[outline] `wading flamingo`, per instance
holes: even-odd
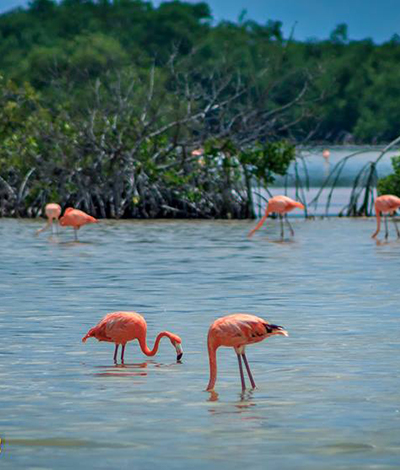
[[[383,195],[376,198],[375,207],[377,224],[377,228],[375,232],[372,236],[372,239],[376,237],[380,230],[381,220],[381,213],[385,214],[385,239],[389,238],[388,237],[388,230],[387,215],[388,213],[392,215],[395,213],[396,209],[400,208],[400,198],[396,196],[392,195]],[[394,219],[392,219],[394,223],[396,230],[398,239],[400,235],[399,229]]]
[[[256,388],[245,353],[245,345],[257,343],[271,336],[276,335],[288,336],[287,332],[283,327],[270,324],[265,320],[253,315],[241,313],[237,313],[219,318],[210,326],[208,334],[208,347],[210,371],[210,378],[206,391],[212,391],[215,385],[217,376],[217,365],[216,354],[217,350],[220,346],[231,347],[235,349],[238,359],[242,388],[243,392],[245,389],[245,383],[241,359],[243,359],[252,387]]]
[[[83,337],[82,342],[86,342],[87,338],[94,337],[99,341],[115,342],[114,362],[117,363],[117,354],[119,345],[122,345],[121,362],[124,363],[124,355],[126,343],[133,340],[137,339],[143,353],[148,356],[154,356],[158,350],[160,340],[164,337],[168,337],[172,345],[175,347],[177,355],[177,362],[183,357],[183,350],[181,344],[181,338],[176,334],[166,331],[160,332],[156,339],[152,351],[148,347],[146,341],[147,325],[145,319],[139,314],[135,312],[115,312],[106,315],[97,325],[89,330],[87,334]]]
[[[36,234],[38,234],[46,230],[51,226],[52,228],[52,233],[54,233],[55,227],[53,223],[55,220],[56,224],[56,232],[58,231],[57,228],[57,224],[62,210],[60,205],[55,203],[50,203],[45,206],[45,213],[48,220],[45,226],[37,231]]]
[[[82,211],[77,209],[71,208],[67,208],[64,213],[63,217],[60,218],[59,222],[61,226],[71,226],[74,228],[75,238],[76,242],[78,240],[77,235],[77,230],[82,226],[88,223],[97,223],[98,220]]]
[[[322,155],[326,161],[328,161],[330,156],[330,151],[328,149],[324,149],[322,153]]]
[[[289,227],[292,236],[294,235],[294,231],[287,217],[287,212],[289,212],[296,208],[305,209],[303,204],[283,195],[279,195],[271,198],[268,202],[265,214],[261,219],[255,228],[249,232],[248,236],[251,237],[263,224],[267,218],[270,213],[278,213],[280,221],[281,227],[281,237],[283,238],[284,234],[283,219],[282,221],[283,215]]]

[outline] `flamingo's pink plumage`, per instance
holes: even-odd
[[[287,213],[297,208],[304,209],[304,205],[303,204],[288,197],[283,195],[279,195],[271,198],[268,202],[264,216],[260,220],[254,229],[251,230],[248,235],[250,237],[263,225],[267,218],[269,214],[273,213],[277,213],[281,220],[281,236],[283,237],[284,234],[283,229],[282,216],[284,215],[287,223],[288,223],[292,236],[294,233],[293,229],[287,219]]]
[[[133,340],[137,339],[143,353],[148,356],[153,356],[157,353],[160,340],[164,337],[168,337],[175,348],[177,353],[177,361],[181,359],[183,352],[181,345],[181,338],[176,334],[166,331],[159,333],[156,339],[153,349],[149,349],[146,342],[147,326],[145,319],[139,314],[135,312],[115,312],[106,315],[95,327],[91,328],[88,332],[82,339],[84,343],[88,338],[93,337],[99,341],[103,341],[115,343],[114,361],[116,362],[117,357],[118,346],[122,344],[121,361],[124,362],[124,354],[126,343]]]
[[[36,233],[38,234],[47,229],[48,229],[51,225],[53,229],[53,224],[55,220],[56,224],[61,214],[62,209],[60,205],[55,203],[50,203],[45,206],[45,213],[48,220],[45,226],[37,231]]]
[[[75,239],[77,239],[77,231],[80,227],[89,223],[97,223],[98,221],[97,219],[80,210],[72,208],[66,208],[64,215],[60,219],[60,226],[72,226],[75,231]]]
[[[400,207],[400,198],[394,195],[380,195],[375,201],[375,207],[377,224],[377,228],[371,238],[375,238],[378,234],[380,230],[381,222],[381,213],[393,215],[396,210]],[[388,238],[388,233],[387,220],[385,217],[385,225],[386,227],[385,238]],[[400,233],[395,221],[393,220],[396,228],[397,236],[400,237]]]
[[[245,355],[245,346],[251,344],[257,343],[273,335],[279,335],[288,336],[287,331],[282,327],[277,325],[273,325],[263,319],[253,315],[242,313],[238,313],[219,318],[213,322],[209,329],[208,336],[208,347],[210,370],[210,377],[207,389],[209,391],[213,390],[217,377],[217,368],[216,353],[218,348],[222,346],[234,348],[237,354],[242,385],[242,389],[245,390],[245,385],[241,360],[243,358],[249,377],[252,387],[255,388],[255,383],[251,373],[250,368]]]

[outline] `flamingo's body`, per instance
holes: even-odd
[[[303,204],[288,197],[283,195],[279,195],[271,198],[268,202],[265,214],[261,219],[255,228],[249,232],[248,236],[251,237],[263,224],[266,220],[269,214],[273,213],[277,213],[279,216],[281,224],[281,236],[283,239],[284,233],[282,217],[283,215],[289,227],[292,235],[294,235],[294,232],[287,218],[287,213],[291,211],[296,208],[305,209]]]
[[[89,330],[82,340],[84,342],[91,337],[95,337],[97,340],[115,343],[114,362],[117,362],[117,353],[119,345],[122,345],[121,362],[124,363],[124,354],[126,343],[133,340],[137,339],[143,353],[148,356],[153,356],[157,353],[160,340],[164,337],[168,337],[175,348],[177,353],[177,361],[181,359],[183,352],[181,345],[181,338],[176,334],[166,331],[159,333],[156,339],[152,350],[149,349],[146,342],[147,326],[145,319],[139,314],[135,312],[115,312],[106,315],[97,325]]]
[[[36,233],[38,234],[47,229],[51,226],[52,228],[53,233],[54,231],[54,220],[57,223],[60,216],[62,210],[60,205],[55,203],[50,203],[45,206],[45,213],[48,220],[45,226],[37,231]]]
[[[376,237],[380,230],[381,220],[381,213],[385,214],[385,237],[387,240],[388,236],[387,214],[393,215],[398,208],[400,208],[400,198],[396,196],[392,195],[383,195],[376,198],[375,204],[376,216],[377,224],[377,228],[375,232],[372,236],[372,239]],[[395,225],[398,238],[400,238],[400,233],[398,228],[394,219],[393,220]]]
[[[216,354],[217,350],[220,346],[233,347],[237,353],[242,386],[243,391],[245,388],[245,384],[241,359],[243,359],[252,387],[256,388],[245,353],[245,346],[251,344],[258,343],[271,336],[276,335],[288,336],[287,332],[283,327],[270,324],[265,320],[253,315],[241,313],[237,313],[219,318],[210,326],[208,334],[208,347],[210,370],[210,379],[207,387],[207,391],[213,390],[217,379],[217,367]]]
[[[75,233],[75,240],[77,240],[77,231],[80,227],[89,223],[97,223],[98,220],[82,211],[77,209],[71,208],[67,208],[64,213],[63,217],[61,217],[59,221],[61,226],[73,226]]]

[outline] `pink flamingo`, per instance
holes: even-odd
[[[77,209],[71,208],[67,208],[64,213],[63,217],[61,217],[59,221],[61,226],[71,226],[74,228],[75,238],[76,242],[78,240],[77,235],[77,230],[82,226],[88,223],[98,223],[98,220],[82,211]]]
[[[329,160],[330,155],[330,151],[328,149],[324,149],[322,153],[322,154],[326,161]]]
[[[46,225],[42,228],[38,230],[37,230],[36,234],[38,234],[46,230],[51,226],[52,228],[52,233],[54,233],[54,226],[53,222],[55,221],[56,222],[56,226],[62,210],[60,205],[55,203],[50,203],[45,206],[45,213],[48,219]],[[57,227],[56,230],[57,232]]]
[[[183,350],[181,344],[181,338],[176,334],[166,331],[159,333],[156,339],[152,350],[149,349],[146,342],[147,326],[145,319],[139,314],[135,312],[115,312],[106,315],[97,325],[89,330],[87,334],[83,337],[82,342],[86,342],[87,338],[94,337],[99,341],[115,342],[114,362],[117,363],[117,354],[120,343],[122,345],[121,362],[124,363],[124,355],[126,343],[133,340],[137,339],[143,353],[148,356],[154,356],[158,350],[160,340],[164,337],[169,337],[171,344],[175,347],[177,354],[177,362],[181,359],[183,354]]]
[[[375,232],[372,236],[372,239],[376,237],[380,230],[381,220],[381,213],[385,214],[385,239],[389,238],[388,237],[388,231],[387,214],[393,215],[395,213],[396,209],[400,207],[400,198],[396,196],[392,195],[382,195],[376,198],[375,205],[377,225],[377,228]],[[396,230],[398,239],[400,235],[399,229],[394,219],[392,219],[394,223]]]
[[[194,150],[191,152],[191,156],[198,157],[198,161],[197,159],[199,165],[203,166],[205,165],[204,154],[204,150],[203,148],[199,148]]]
[[[242,388],[243,392],[245,389],[245,383],[241,358],[243,359],[252,387],[256,388],[245,353],[245,345],[257,343],[271,336],[276,335],[288,336],[287,332],[283,327],[270,324],[263,319],[256,316],[242,313],[238,313],[222,317],[218,319],[210,326],[208,334],[208,347],[210,371],[210,378],[206,391],[212,391],[215,385],[217,376],[217,370],[216,351],[221,346],[232,347],[235,349],[238,359]]]
[[[291,211],[296,208],[305,209],[303,204],[283,195],[279,195],[271,198],[268,202],[265,214],[261,219],[255,228],[249,232],[248,236],[251,237],[263,224],[267,218],[270,213],[278,213],[280,221],[281,227],[281,237],[283,238],[284,234],[283,219],[282,221],[283,215],[289,227],[292,236],[294,235],[294,231],[287,217],[287,213]]]
[[[191,153],[192,156],[202,156],[204,154],[204,150],[203,148],[200,148],[193,150]]]

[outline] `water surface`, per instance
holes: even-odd
[[[1,256],[0,280],[0,438],[4,440],[0,461],[2,468],[68,469],[72,468],[205,469],[398,469],[400,464],[399,319],[400,242],[394,239],[393,229],[388,243],[370,240],[376,224],[373,219],[334,219],[307,221],[294,218],[295,237],[279,241],[279,222],[272,220],[250,240],[245,236],[255,222],[175,221],[106,222],[80,229],[80,243],[74,243],[72,233],[65,229],[58,238],[44,233],[35,238],[33,233],[43,222],[0,219]],[[208,380],[206,337],[209,325],[216,317],[235,312],[250,312],[287,328],[290,338],[276,337],[248,348],[247,354],[258,388],[241,396],[236,356],[231,349],[219,350],[218,396],[203,392]],[[127,346],[125,366],[112,365],[113,345],[90,340],[83,345],[80,338],[106,313],[118,310],[136,310],[147,318],[150,346],[158,332],[166,329],[181,335],[185,352],[182,365],[175,362],[175,353],[167,339],[153,359],[145,357],[134,342]]]
[[[366,164],[374,162],[380,157],[384,149],[383,147],[342,146],[328,147],[330,154],[328,159],[323,157],[323,147],[317,147],[307,148],[298,150],[298,153],[303,159],[304,164],[297,160],[298,172],[305,185],[306,178],[310,186],[319,188],[324,182],[329,174],[337,167],[338,163],[343,161],[347,158],[342,170],[336,169],[332,180],[337,177],[336,186],[351,187],[360,171],[364,168]],[[380,159],[376,166],[376,171],[379,178],[384,177],[393,172],[392,158],[400,154],[400,149],[396,148],[385,153]],[[288,173],[287,182],[289,186],[295,184],[295,162],[290,165]],[[277,185],[283,186],[286,180],[286,176],[276,178]]]

